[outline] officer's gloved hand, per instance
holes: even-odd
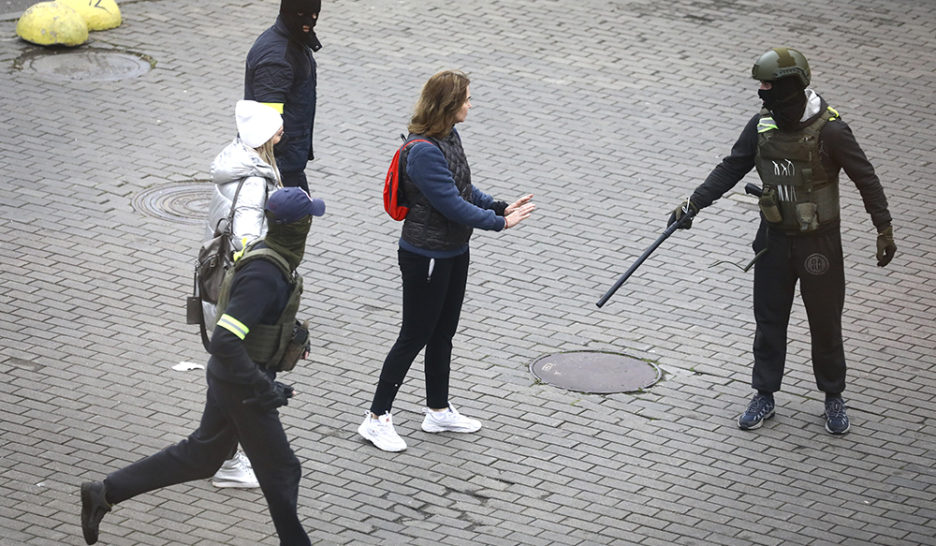
[[[293,388],[280,382],[267,380],[269,381],[255,383],[254,388],[255,396],[244,400],[243,404],[256,406],[261,409],[268,411],[288,404],[288,399],[292,397],[294,392]]]
[[[886,266],[892,259],[896,252],[896,246],[894,240],[892,225],[889,224],[880,229],[877,238],[877,265],[880,267]]]
[[[667,227],[670,227],[673,223],[678,222],[687,211],[691,210],[693,215],[698,212],[697,206],[687,199],[686,201],[672,211],[667,222]],[[679,229],[689,229],[692,225],[692,219],[691,217],[680,225]]]

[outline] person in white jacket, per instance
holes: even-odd
[[[263,237],[267,230],[264,209],[269,194],[282,186],[273,153],[273,146],[282,139],[283,129],[282,117],[272,108],[253,101],[241,100],[236,103],[235,113],[238,135],[216,157],[211,164],[210,173],[214,188],[204,228],[204,240],[213,238],[219,223],[225,221],[230,213],[234,197],[238,195],[232,222],[233,243],[236,251],[242,250],[244,244]],[[213,327],[215,320],[215,305],[203,301],[206,325]]]
[[[235,105],[235,115],[238,134],[216,157],[210,167],[211,178],[215,185],[205,226],[205,240],[213,238],[218,222],[225,221],[230,213],[233,200],[237,193],[232,223],[233,241],[236,251],[241,250],[246,243],[263,238],[267,231],[264,209],[269,195],[282,186],[280,175],[274,157],[273,148],[283,137],[283,124],[281,115],[273,108],[254,101],[240,100]],[[232,457],[225,461],[212,479],[212,484],[217,487],[255,488],[260,487],[248,459],[241,451],[236,450]],[[202,302],[205,323],[209,329],[209,335],[216,322],[216,306],[208,302]]]

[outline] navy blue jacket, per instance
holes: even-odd
[[[316,105],[316,64],[310,47],[290,37],[289,31],[279,16],[275,23],[258,37],[248,53],[246,62],[244,98],[263,103],[283,103],[284,138],[277,146],[275,152],[278,167],[282,173],[302,172],[305,168],[307,161],[313,158],[312,137]]]

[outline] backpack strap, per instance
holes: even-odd
[[[400,179],[402,183],[402,177],[405,176],[405,159],[408,158],[408,148],[415,143],[427,143],[439,147],[435,143],[428,139],[416,138],[411,140],[405,141],[398,151],[398,171],[400,174]],[[404,191],[401,183],[400,192]]]
[[[287,279],[289,279],[291,284],[295,283],[294,274],[285,258],[270,248],[254,248],[255,244],[261,240],[249,244],[245,251],[235,263],[234,270],[238,271],[249,262],[258,259],[265,259],[272,262],[277,266]]]
[[[435,145],[432,141],[426,139],[422,139],[416,138],[418,139],[415,139],[404,142],[400,149],[401,153],[405,149],[409,147],[410,145],[421,142],[423,143],[427,143]]]
[[[244,177],[239,181],[234,195],[229,213],[227,217],[229,226],[233,219],[235,212],[237,200],[245,181],[246,181],[246,177]]]

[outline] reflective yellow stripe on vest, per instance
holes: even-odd
[[[772,117],[763,117],[758,121],[757,132],[762,133],[766,132],[770,130],[774,130],[778,129],[776,124]]]
[[[758,133],[763,133],[772,130],[778,129],[777,125],[772,117],[766,116],[760,119],[758,123],[757,130]],[[827,109],[831,115],[828,121],[834,121],[840,117],[839,113],[835,109],[827,105]]]
[[[222,327],[229,331],[238,337],[239,339],[244,340],[249,331],[249,329],[241,322],[227,314],[223,314],[217,323],[217,326]]]

